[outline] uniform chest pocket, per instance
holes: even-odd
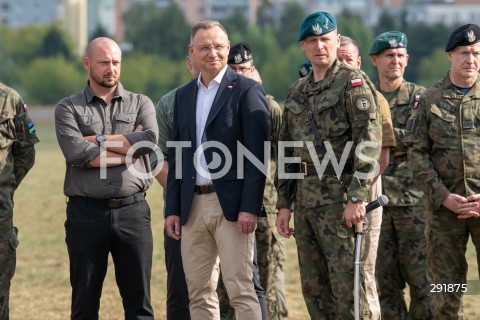
[[[117,133],[126,133],[133,132],[136,119],[136,114],[132,113],[122,113],[120,114],[116,114],[114,117],[115,128],[114,132]]]
[[[440,108],[433,104],[430,110],[431,116],[430,130],[429,134],[432,140],[438,143],[443,144],[447,144],[449,139],[455,137],[456,133],[455,122],[456,116],[448,111]]]
[[[100,119],[97,118],[93,116],[79,116],[78,118],[79,128],[83,136],[87,136],[94,135],[98,134],[102,132],[102,125]]]
[[[8,147],[9,146],[16,140],[15,133],[14,114],[12,113],[7,112],[3,112],[1,113],[0,114],[0,149],[3,149]]]
[[[332,139],[343,136],[350,126],[345,114],[341,107],[338,104],[338,97],[334,96],[318,102],[314,106],[315,122],[320,133],[322,131],[325,138]]]
[[[392,109],[391,112],[393,116],[394,114],[394,119],[395,123],[400,124],[396,127],[405,128],[409,118],[411,114],[412,108],[408,105],[402,105],[400,106],[396,106],[393,111]]]
[[[288,125],[291,137],[294,140],[305,140],[308,135],[308,123],[305,121],[307,120],[306,105],[307,101],[299,98],[298,96],[296,100],[292,97],[285,102],[284,108],[289,112],[288,121]],[[303,104],[300,102],[303,101]]]

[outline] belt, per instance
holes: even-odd
[[[80,204],[90,205],[95,206],[99,206],[111,208],[119,208],[133,204],[145,200],[145,192],[139,192],[124,198],[108,199],[97,199],[86,197],[75,196],[69,197],[69,202]]]
[[[287,172],[292,173],[302,173],[305,175],[303,176],[317,175],[316,167],[314,164],[303,162],[299,163],[292,163],[288,164]],[[342,169],[341,174],[349,174],[353,173],[353,167],[351,162],[347,162]],[[324,170],[323,174],[332,175],[337,175],[334,168],[330,161]]]
[[[197,194],[206,194],[215,192],[215,188],[213,184],[209,185],[195,185],[195,189],[194,189]]]

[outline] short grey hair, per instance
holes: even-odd
[[[192,43],[194,37],[199,30],[202,29],[206,30],[214,27],[218,27],[223,30],[228,39],[228,35],[226,30],[223,26],[219,21],[211,20],[205,20],[200,22],[199,22],[192,27],[190,37],[190,43]]]

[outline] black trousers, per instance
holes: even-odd
[[[71,319],[99,319],[98,314],[103,283],[107,270],[109,252],[114,263],[116,280],[122,300],[126,319],[154,319],[153,310],[151,304],[150,290],[153,244],[151,225],[150,210],[146,201],[142,200],[119,208],[111,208],[88,199],[75,197],[70,199],[67,205],[67,218],[65,223],[67,248],[70,260],[70,279],[72,291]]]
[[[166,308],[167,320],[190,320],[189,303],[188,289],[185,278],[181,254],[181,244],[180,240],[176,240],[168,236],[164,228],[164,239],[165,261],[167,273],[167,295]]]

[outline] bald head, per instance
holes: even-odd
[[[121,50],[117,43],[113,40],[109,38],[105,37],[98,37],[91,41],[88,45],[86,51],[86,57],[90,59],[94,53],[98,50],[113,50],[121,53]]]

